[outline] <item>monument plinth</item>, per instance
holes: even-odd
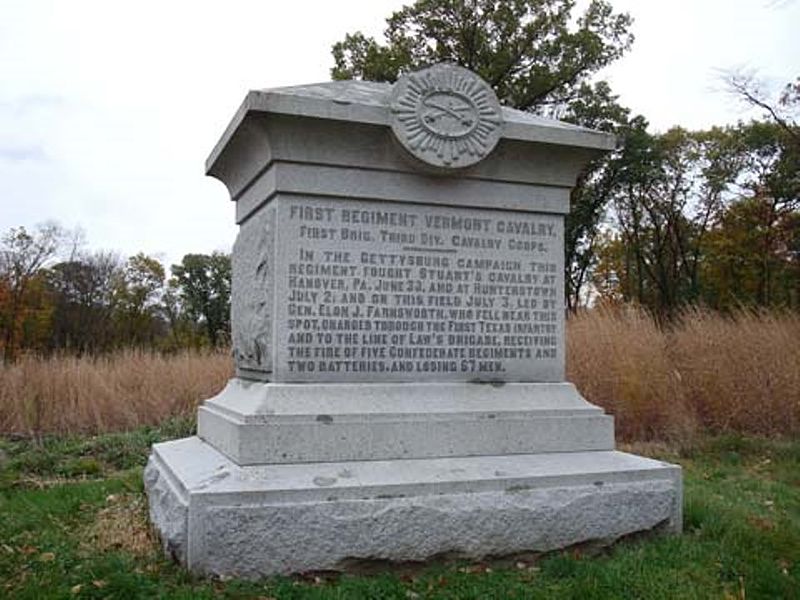
[[[437,65],[388,84],[341,82],[250,92],[208,160],[207,172],[227,185],[241,229],[232,254],[232,336],[237,375],[222,392],[199,408],[197,437],[155,445],[145,475],[151,516],[168,552],[196,572],[247,576],[342,568],[353,560],[418,561],[445,553],[472,558],[560,548],[589,540],[608,542],[634,532],[660,527],[680,532],[682,495],[680,467],[614,451],[613,420],[564,381],[563,221],[576,177],[588,161],[613,147],[612,136],[501,107],[490,88],[472,72],[450,65]]]

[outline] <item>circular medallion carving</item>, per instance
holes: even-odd
[[[401,77],[393,88],[391,101],[392,129],[397,139],[412,155],[428,164],[445,168],[463,168],[479,162],[493,150],[501,135],[502,117],[501,107],[491,87],[473,72],[455,65],[439,64]]]

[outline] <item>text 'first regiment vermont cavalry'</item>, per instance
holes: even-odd
[[[207,173],[226,184],[240,228],[232,255],[232,336],[236,373],[224,390],[198,408],[198,436],[155,445],[144,474],[151,518],[167,553],[197,573],[250,577],[318,570],[341,570],[358,561],[419,561],[446,554],[472,559],[530,551],[541,552],[590,541],[605,543],[641,530],[681,531],[681,468],[614,450],[614,419],[586,401],[564,377],[564,221],[571,189],[583,167],[615,146],[612,136],[499,106],[492,89],[475,74],[453,65],[436,65],[402,77],[396,84],[344,81],[250,92],[207,161]]]

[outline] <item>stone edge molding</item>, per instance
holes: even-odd
[[[458,383],[289,384],[245,382],[234,378],[221,393],[205,402],[198,411],[198,436],[239,465],[274,464],[473,456],[614,449],[613,418],[581,397],[570,383],[536,384],[510,383],[499,386]]]
[[[456,169],[470,166],[484,159],[494,148],[501,137],[503,120],[501,106],[492,88],[475,73],[455,65],[437,64],[422,70],[405,74],[394,85],[390,99],[391,127],[395,137],[410,154],[426,164],[445,169]]]
[[[382,126],[391,126],[391,113],[388,106],[393,85],[386,83],[355,81],[337,81],[310,85],[252,90],[247,95],[206,161],[206,173],[216,177],[220,169],[219,163],[231,141],[236,137],[248,114],[259,113],[358,123]],[[605,151],[612,150],[616,144],[616,137],[610,134],[537,116],[531,113],[501,106],[503,121],[502,138],[516,141],[589,148]]]

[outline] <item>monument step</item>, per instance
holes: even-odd
[[[198,413],[198,435],[238,464],[282,463],[509,454],[521,454],[614,449],[613,419],[583,399],[571,384],[507,384],[500,386],[469,384],[336,384],[332,385],[255,383],[234,378],[218,396],[207,401]]]
[[[167,550],[195,571],[257,577],[266,574],[341,568],[349,560],[362,558],[396,561],[421,560],[449,551],[471,558],[525,551],[544,551],[590,540],[609,542],[623,535],[663,525],[676,533],[681,527],[680,467],[616,451],[603,451],[427,459],[240,466],[197,437],[156,444],[145,474],[151,514]]]

